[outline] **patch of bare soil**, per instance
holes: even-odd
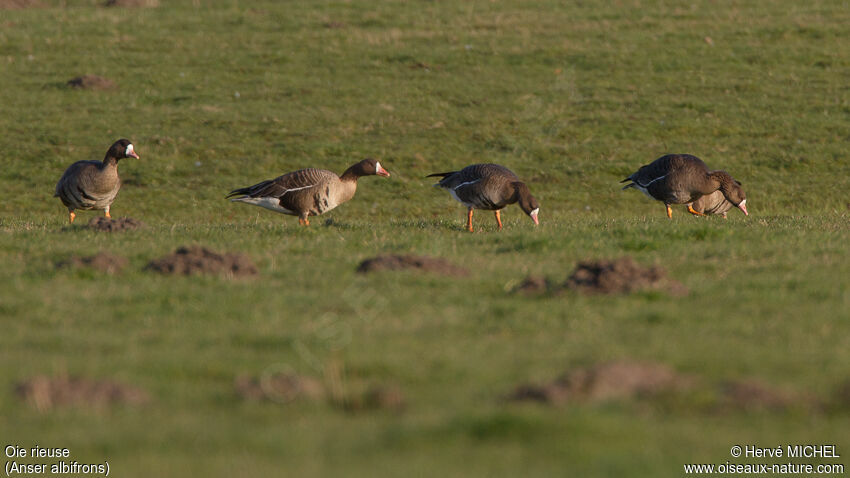
[[[96,231],[103,232],[116,232],[139,229],[145,227],[145,224],[141,221],[127,217],[123,217],[115,219],[101,216],[90,220],[87,227]]]
[[[643,267],[634,262],[630,257],[624,257],[613,261],[585,261],[579,262],[575,270],[566,281],[563,286],[568,289],[576,290],[592,294],[611,294],[628,293],[640,290],[665,290],[676,295],[685,295],[688,291],[683,285],[666,277],[666,271],[659,266]]]
[[[39,0],[0,0],[0,10],[7,9],[19,9],[36,8],[40,8],[45,5]]]
[[[615,260],[585,261],[579,262],[574,271],[563,284],[559,284],[539,276],[529,276],[519,285],[513,289],[513,293],[522,293],[528,295],[537,295],[545,293],[557,294],[565,290],[575,290],[590,294],[618,294],[629,293],[642,290],[661,290],[677,296],[683,296],[688,294],[688,289],[677,281],[667,278],[665,270],[659,266],[643,267],[636,263],[629,257],[625,257]]]
[[[850,409],[850,379],[841,383],[840,383],[835,393],[834,399],[834,403],[838,408],[845,409]]]
[[[357,387],[340,396],[333,396],[332,401],[335,405],[349,412],[355,412],[375,410],[388,410],[399,411],[405,408],[406,403],[404,395],[398,387],[391,385],[378,385],[374,384],[362,389],[356,389]]]
[[[106,252],[100,252],[92,256],[85,256],[83,257],[74,255],[64,261],[57,263],[56,268],[90,268],[104,273],[113,274],[121,271],[129,263],[126,258]]]
[[[531,275],[525,278],[522,282],[513,289],[513,293],[522,293],[528,295],[534,295],[549,292],[558,288],[557,286],[544,277]]]
[[[252,276],[258,274],[258,270],[248,257],[242,254],[234,253],[218,253],[201,246],[185,246],[177,249],[174,253],[152,261],[144,269],[168,275],[187,275],[202,274],[221,275],[229,277],[237,277]]]
[[[107,78],[96,75],[85,75],[73,78],[67,82],[67,85],[73,88],[93,90],[106,90],[114,88],[116,86],[115,82]]]
[[[412,69],[419,69],[427,71],[435,70],[439,70],[440,68],[439,67],[435,67],[426,63],[420,62],[415,62],[411,64],[410,64],[409,68]]]
[[[792,409],[814,413],[820,412],[826,409],[847,407],[850,396],[850,384],[840,387],[836,397],[825,401],[811,395],[775,387],[754,379],[743,379],[713,384],[707,383],[699,377],[679,374],[666,365],[646,362],[620,361],[571,370],[552,382],[540,384],[523,384],[513,389],[506,397],[509,401],[529,401],[555,405],[574,403],[601,403],[611,401],[638,400],[651,400],[653,404],[679,406],[711,413],[766,411],[774,412]]]
[[[793,407],[812,405],[813,401],[804,397],[798,396],[788,391],[775,388],[757,380],[749,379],[724,382],[719,386],[721,408],[747,411],[758,410],[783,410]]]
[[[320,380],[290,372],[281,372],[257,377],[242,375],[235,379],[234,388],[238,396],[246,400],[255,401],[270,401],[280,403],[289,403],[297,400],[326,401],[333,406],[349,412],[356,412],[383,409],[400,411],[405,405],[405,398],[399,388],[391,385],[374,384],[366,386],[360,381],[342,383],[331,379],[331,387],[326,387]]]
[[[586,368],[573,369],[551,383],[539,385],[527,384],[521,385],[508,395],[508,399],[514,401],[534,401],[553,404],[560,404],[568,402],[599,402],[649,397],[688,388],[693,384],[693,379],[679,374],[666,365],[646,362],[618,361]]]
[[[258,377],[243,375],[237,377],[234,383],[234,387],[237,395],[246,400],[261,401],[270,401],[285,403],[299,399],[320,400],[325,396],[324,388],[320,381],[312,378],[291,373],[277,373]]]
[[[464,276],[468,275],[468,271],[449,262],[443,259],[424,256],[406,255],[382,255],[365,260],[358,267],[357,272],[362,273],[367,273],[385,270],[397,270],[412,269],[435,273],[448,276]]]
[[[159,0],[107,0],[103,5],[106,7],[159,7]]]
[[[148,394],[139,388],[106,380],[95,380],[80,378],[36,376],[16,384],[15,391],[18,396],[32,406],[40,411],[47,411],[55,408],[70,406],[89,408],[98,408],[118,404],[138,405],[147,402],[149,398]]]

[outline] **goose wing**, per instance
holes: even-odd
[[[237,196],[256,198],[280,198],[290,192],[298,191],[313,188],[326,182],[339,178],[336,174],[330,171],[321,169],[308,168],[288,173],[280,176],[274,179],[263,181],[252,186],[238,189],[231,191],[226,198]]]
[[[461,170],[448,173],[439,173],[431,176],[443,176],[442,180],[436,185],[448,190],[456,200],[469,207],[484,209],[497,209],[503,207],[505,202],[508,198],[510,191],[509,184],[520,179],[506,167],[494,164],[476,164],[465,167]]]
[[[54,197],[59,197],[66,206],[70,206],[81,209],[93,207],[95,203],[103,199],[94,189],[94,179],[99,171],[100,162],[96,161],[77,161],[67,168],[57,183],[54,192]]]

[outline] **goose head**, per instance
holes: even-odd
[[[135,152],[134,147],[131,141],[127,139],[119,139],[107,150],[106,158],[113,158],[116,160],[127,158],[131,158],[140,159],[139,155]]]
[[[745,193],[740,182],[736,180],[730,175],[724,171],[716,171],[711,174],[719,181],[720,185],[719,189],[726,199],[741,210],[746,215],[748,215],[746,204],[747,201]]]
[[[532,196],[529,189],[525,183],[518,181],[513,183],[516,193],[519,206],[533,221],[537,225],[539,224],[538,217],[539,208],[540,208],[538,201]]]
[[[350,167],[348,171],[352,173],[357,177],[376,175],[385,177],[389,177],[390,173],[383,168],[378,160],[367,158]]]

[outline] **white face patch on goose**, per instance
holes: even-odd
[[[530,212],[529,215],[532,216],[536,216],[538,214],[539,210],[539,208],[536,208]]]
[[[747,206],[746,205],[746,201],[748,200],[744,199],[737,207]]]
[[[125,156],[130,157],[134,153],[134,149],[133,144],[128,144],[125,151]]]
[[[381,170],[381,167],[379,162],[376,162],[375,174],[377,175]]]

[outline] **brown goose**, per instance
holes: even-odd
[[[426,177],[443,177],[435,186],[448,190],[455,199],[468,207],[468,216],[467,229],[473,233],[472,218],[474,209],[493,210],[499,230],[503,229],[500,217],[500,210],[506,206],[518,202],[521,209],[532,218],[535,225],[539,224],[538,219],[539,205],[537,201],[531,194],[527,185],[523,182],[511,171],[503,166],[495,164],[474,164],[466,167],[459,171],[431,174]]]
[[[240,196],[230,200],[251,204],[284,214],[298,216],[300,225],[309,226],[308,215],[316,216],[329,211],[352,198],[356,191],[358,177],[373,175],[389,177],[390,173],[383,169],[378,161],[373,159],[365,159],[349,167],[341,176],[327,170],[309,168],[288,173],[271,180],[267,180],[249,187],[233,190],[226,197]]]
[[[128,139],[120,139],[111,146],[102,161],[78,161],[68,167],[56,185],[54,197],[59,197],[62,202],[68,209],[70,222],[74,223],[76,209],[89,210],[93,209],[104,210],[106,217],[110,217],[110,207],[118,193],[121,183],[117,169],[118,161],[124,158],[140,158],[135,152],[133,144]]]
[[[693,209],[692,203],[702,196],[718,191],[730,202],[748,215],[746,207],[746,196],[740,184],[726,172],[720,170],[710,171],[702,160],[694,156],[686,154],[667,154],[644,166],[621,182],[633,181],[622,189],[633,187],[643,192],[649,197],[665,203],[668,218],[672,218],[671,204],[687,204],[689,212],[698,215],[703,215]]]
[[[725,219],[727,216],[727,212],[733,208],[733,204],[724,197],[721,191],[718,190],[711,194],[702,196],[692,203],[692,207],[694,211],[703,215],[720,215]]]

